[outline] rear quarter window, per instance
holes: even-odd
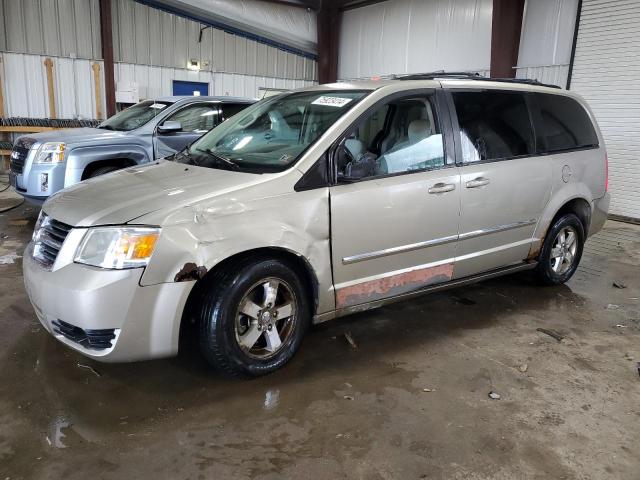
[[[452,94],[458,119],[463,163],[469,163],[507,159],[534,154],[534,135],[528,110],[524,95],[516,92],[494,91],[474,91],[472,92],[453,92]]]
[[[535,97],[539,108],[539,116],[534,116],[536,131],[538,138],[538,152],[543,153],[551,153],[598,146],[598,138],[592,123],[584,107],[573,98],[561,95],[535,93]]]

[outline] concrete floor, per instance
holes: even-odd
[[[23,289],[20,256],[31,233],[37,211],[22,206],[0,217],[0,479],[172,478],[261,479],[299,478],[328,479],[406,479],[431,478],[466,479],[638,479],[640,470],[640,379],[635,361],[640,359],[640,227],[610,221],[603,232],[590,241],[580,270],[566,286],[540,289],[526,275],[513,276],[396,305],[319,326],[308,335],[295,359],[281,372],[253,381],[231,381],[211,372],[195,352],[170,360],[124,365],[102,365],[80,357],[44,332],[37,321]],[[567,336],[561,343],[535,329],[552,328]],[[343,336],[348,331],[358,345],[354,350]],[[501,400],[488,399],[489,391],[499,392]],[[612,287],[613,281],[628,285],[624,290]],[[0,199],[0,209],[12,201]],[[78,365],[92,366],[97,373]]]

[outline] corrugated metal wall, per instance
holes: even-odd
[[[575,22],[578,0],[527,0],[524,7],[523,21],[516,74],[517,78],[527,78],[536,79],[542,82],[558,85],[565,88],[566,84],[573,41]]]
[[[291,89],[300,88],[314,84],[312,80],[274,78],[274,77],[247,75],[203,71],[197,72],[181,69],[120,63],[116,65],[116,82],[136,82],[139,86],[139,93],[141,98],[156,98],[162,96],[172,95],[173,80],[182,80],[208,83],[210,95],[231,96],[258,98],[260,88],[270,88]]]
[[[114,52],[115,60],[120,62],[169,67],[184,69],[190,59],[200,61],[202,70],[282,78],[314,80],[317,74],[317,66],[314,60],[297,55],[236,35],[213,28],[207,28],[202,31],[201,42],[199,39],[201,24],[130,0],[112,0],[112,12],[114,36]]]
[[[112,13],[115,62],[171,67],[184,69],[191,58],[200,61],[202,70],[281,78],[314,80],[317,76],[317,66],[314,60],[214,28],[205,28],[199,41],[201,24],[130,0],[112,0]],[[89,59],[101,59],[99,0],[0,0],[0,51]]]
[[[101,59],[99,0],[0,0],[0,51],[37,54],[88,59]]]
[[[391,0],[384,2],[344,12],[341,30],[339,68],[339,79],[365,78],[377,75],[426,72],[440,70],[485,72],[489,70],[491,44],[492,0]]]
[[[15,116],[45,118],[50,116],[48,105],[45,58],[52,58],[54,75],[57,118],[96,118],[95,90],[92,66],[96,61],[45,56],[7,53],[0,53],[0,73],[4,79],[5,91],[11,94],[5,96],[5,110],[8,117]],[[141,99],[172,95],[173,80],[183,80],[209,83],[210,95],[235,96],[258,98],[261,88],[293,89],[313,85],[314,81],[299,79],[285,79],[271,77],[200,71],[196,72],[185,69],[118,63],[115,69],[116,82],[134,82],[138,84]],[[101,61],[97,61],[101,69],[101,87],[103,111],[105,103],[103,66]]]
[[[137,82],[141,99],[172,94],[172,79],[210,82],[210,93],[257,97],[259,87],[294,88],[312,84],[317,77],[317,63],[313,60],[213,28],[205,28],[199,41],[201,24],[130,0],[112,0],[114,52],[116,62],[116,82]],[[90,59],[101,59],[99,0],[0,0],[0,50],[3,61],[4,92],[7,116],[49,117],[43,56],[51,57],[54,63],[57,117],[95,118],[96,111]],[[200,60],[202,71],[193,72],[186,69],[187,60]]]
[[[52,58],[53,62],[56,108],[58,118],[96,118],[95,91],[93,71],[91,67],[96,61],[35,55],[0,53],[0,69],[5,86],[5,108],[7,117],[16,116],[45,118],[50,116],[47,92],[46,71],[44,64],[45,58]],[[102,105],[105,106],[103,66],[101,61],[97,61],[101,67],[101,81]]]
[[[605,139],[609,159],[610,191],[612,196],[611,213],[640,219],[640,5],[640,0],[622,0],[614,2],[607,0],[583,0],[583,4],[577,40],[572,78],[570,88],[586,98],[595,114]]]
[[[288,46],[289,48],[310,53],[317,53],[317,19],[316,12],[310,9],[298,8],[292,8],[284,3],[280,4],[275,2],[260,0],[138,0],[143,3],[160,5],[169,11],[174,11],[178,9],[189,12],[192,16],[212,25],[224,24],[232,28],[239,28],[250,35]]]

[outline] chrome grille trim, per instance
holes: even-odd
[[[14,146],[10,159],[10,171],[15,174],[23,174],[24,166],[30,150],[32,146],[36,143],[36,139],[27,138],[23,138],[18,140]]]
[[[37,261],[44,267],[50,270],[55,262],[67,236],[73,227],[55,220],[50,217],[45,215],[42,220],[40,227],[35,233],[34,239],[33,258]]]

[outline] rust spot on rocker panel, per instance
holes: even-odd
[[[187,262],[183,267],[174,277],[174,282],[181,282],[199,280],[205,276],[207,272],[207,268],[203,266],[198,266],[192,262]]]
[[[531,248],[526,260],[528,262],[536,261],[541,251],[542,246],[542,242],[537,242],[539,243],[533,245]]]
[[[537,261],[543,247],[547,232],[545,231],[543,235],[541,236],[541,240],[534,242],[531,247],[528,255],[526,259],[527,262]]]
[[[408,272],[370,281],[365,282],[339,289],[336,294],[336,302],[338,308],[356,305],[373,301],[388,297],[402,294],[417,290],[433,284],[439,283],[451,280],[453,272],[453,263],[432,267],[413,270]]]

